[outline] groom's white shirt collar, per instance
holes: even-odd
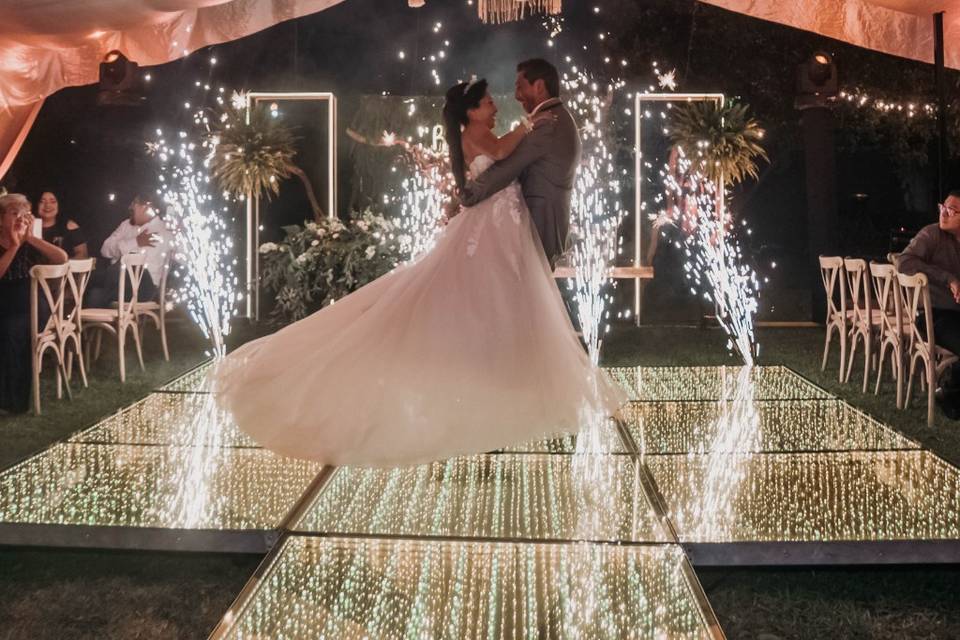
[[[552,97],[538,104],[529,115],[533,116],[537,114],[540,110],[546,106],[551,106],[555,103],[560,103],[560,98]]]

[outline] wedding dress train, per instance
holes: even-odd
[[[475,207],[465,209],[442,230],[433,249],[415,261],[400,267],[324,309],[269,336],[244,345],[226,358],[213,377],[217,402],[230,411],[240,428],[264,447],[285,455],[337,465],[386,466],[424,462],[460,454],[483,452],[539,438],[578,430],[588,414],[613,415],[626,396],[603,372],[592,365],[574,331],[518,187],[515,183]],[[475,176],[493,161],[481,155],[470,166]]]

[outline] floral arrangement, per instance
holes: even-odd
[[[298,320],[341,298],[392,270],[406,258],[403,248],[409,243],[390,220],[368,209],[356,214],[346,223],[334,217],[308,222],[302,227],[295,225],[283,227],[285,238],[279,242],[267,242],[258,247],[261,258],[261,282],[265,289],[275,294],[275,304],[270,316],[275,324],[286,324]]]

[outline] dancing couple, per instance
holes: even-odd
[[[494,134],[497,110],[484,79],[459,83],[448,90],[443,111],[451,166],[462,205],[440,233],[433,249],[320,311],[273,334],[242,346],[222,362],[213,376],[218,402],[231,413],[238,426],[264,447],[285,455],[337,465],[390,466],[425,462],[461,454],[476,453],[580,430],[589,420],[613,415],[626,395],[588,357],[570,321],[553,276],[553,267],[567,243],[571,196],[581,153],[577,124],[560,99],[559,72],[546,60],[534,59],[518,64],[515,96],[528,115],[521,124],[500,138]]]

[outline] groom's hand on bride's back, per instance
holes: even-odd
[[[498,192],[520,177],[522,171],[551,152],[550,142],[553,138],[558,118],[553,114],[538,114],[533,117],[535,129],[524,138],[512,154],[494,164],[475,179],[468,181],[461,194],[461,200],[465,206],[473,206]]]
[[[556,114],[550,111],[539,113],[530,117],[530,121],[534,130],[538,129],[548,124],[556,122],[557,118]]]

